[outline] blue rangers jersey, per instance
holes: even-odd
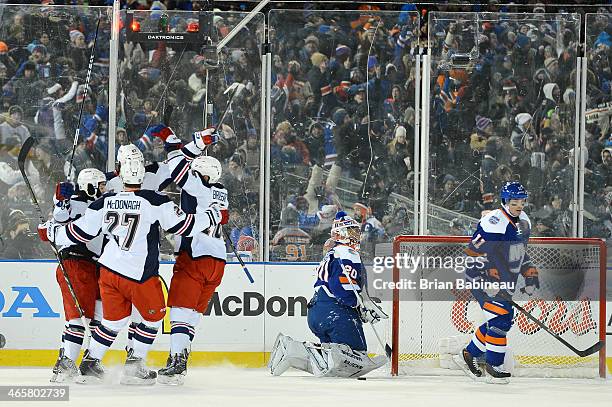
[[[317,280],[314,287],[325,292],[330,297],[334,298],[341,304],[351,307],[355,307],[359,304],[353,288],[354,287],[357,292],[361,291],[365,271],[362,265],[359,253],[348,246],[344,245],[338,244],[327,253],[319,265],[317,271]]]
[[[210,213],[186,214],[166,196],[150,190],[140,190],[132,192],[108,193],[89,205],[84,215],[73,222],[59,228],[56,233],[55,242],[59,245],[66,245],[91,241],[101,232],[105,238],[99,263],[114,272],[135,281],[141,282],[158,275],[159,259],[160,227],[170,233],[192,236],[200,231],[208,229],[216,223]]]
[[[482,264],[476,261],[475,266],[466,270],[466,280],[471,281],[485,280],[512,283],[516,283],[519,274],[532,267],[531,261],[526,251],[527,243],[530,235],[531,225],[529,218],[523,211],[519,217],[512,216],[505,209],[501,208],[490,212],[480,219],[466,253],[472,257],[482,256],[487,260]]]

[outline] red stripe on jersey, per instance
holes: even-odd
[[[89,241],[89,240],[79,235],[74,228],[74,226],[71,222],[68,226],[68,230],[72,236],[73,236],[78,240],[84,243],[90,242]]]

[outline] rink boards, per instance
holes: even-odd
[[[191,365],[198,366],[229,363],[242,366],[259,367],[263,365],[278,333],[282,332],[295,338],[317,341],[308,329],[306,321],[307,303],[313,292],[312,284],[315,280],[315,264],[247,263],[248,267],[255,280],[255,284],[250,284],[239,264],[228,264],[223,281],[201,321],[192,346]],[[50,261],[24,262],[0,262],[2,281],[0,285],[0,332],[6,340],[4,348],[0,350],[0,366],[48,366],[55,361],[59,342],[64,323],[63,311],[59,288],[55,279],[55,263]],[[161,365],[165,362],[169,346],[169,320],[167,316],[163,326],[163,333],[158,335],[150,355],[150,363]],[[122,332],[108,354],[107,362],[123,360],[127,332]],[[169,287],[172,271],[172,263],[161,264],[160,274],[165,285]],[[608,338],[612,337],[612,304],[608,303],[607,328]],[[369,329],[365,329],[370,349],[376,352],[378,347],[376,340]],[[612,370],[612,346],[607,346],[608,368]],[[379,326],[390,342],[389,328],[383,321]],[[389,310],[391,303],[383,303]]]

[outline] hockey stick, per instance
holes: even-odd
[[[232,86],[234,86],[232,90],[227,102],[226,107],[219,120],[216,126],[217,129],[222,125],[225,118],[229,111],[234,98],[238,92],[239,86],[235,86],[232,84],[226,91],[227,93]]]
[[[69,170],[67,178],[70,180],[75,152],[77,147],[80,136],[80,129],[83,111],[86,100],[88,93],[89,86],[93,65],[95,54],[95,48],[97,40],[101,16],[98,17],[98,18],[91,52],[85,81],[83,97],[80,108],[77,127],[75,133],[69,165]]]
[[[530,320],[535,323],[541,328],[547,332],[560,342],[571,350],[576,354],[581,357],[586,357],[595,353],[602,349],[604,345],[604,341],[599,341],[592,346],[584,350],[580,350],[576,348],[564,339],[558,334],[552,331],[541,321],[535,317],[526,310],[521,306],[511,299],[507,299],[513,307],[517,309],[523,314]]]
[[[228,233],[224,229],[224,233],[226,238],[229,242],[231,247],[234,254],[237,258],[250,282],[250,283],[254,283],[254,280],[252,276],[248,270],[244,262],[239,255],[236,248],[231,240],[231,239]]]
[[[385,351],[385,353],[388,359],[391,360],[392,352],[392,347],[385,343],[384,344],[381,338],[374,325],[373,321],[369,321],[371,327],[380,345]],[[343,270],[343,274],[347,277],[349,283],[356,297],[358,302],[361,307],[365,308],[363,300],[353,284],[349,274],[346,270]]]
[[[31,149],[37,141],[32,135],[23,143],[18,155],[18,166],[27,188],[30,193],[32,201],[38,212],[41,223],[45,223],[46,221],[36,196],[25,171],[25,161]],[[50,241],[51,246],[55,256],[58,261],[61,270],[71,296],[73,300],[88,337],[92,336],[90,329],[74,290],[74,289],[57,248],[55,244]]]

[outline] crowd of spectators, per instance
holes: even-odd
[[[456,214],[446,228],[433,233],[470,233],[464,218],[477,218],[497,204],[497,189],[503,181],[517,179],[528,186],[535,236],[570,236],[574,184],[575,89],[580,23],[570,15],[559,18],[536,14],[478,21],[451,16],[432,20],[432,26],[411,3],[387,13],[378,6],[359,6],[359,11],[321,11],[309,3],[301,10],[274,10],[266,17],[272,56],[270,174],[271,260],[318,260],[336,209],[346,208],[363,226],[362,249],[368,257],[378,242],[390,242],[393,236],[413,232],[414,155],[416,55],[428,41],[433,56],[431,69],[429,201]],[[107,15],[92,8],[5,8],[0,29],[0,188],[6,198],[0,201],[0,217],[5,248],[9,235],[29,236],[23,227],[17,235],[9,228],[21,214],[30,219],[33,211],[16,165],[16,157],[22,142],[32,134],[39,140],[27,167],[43,206],[48,209],[54,183],[65,178],[82,101],[84,109],[74,165],[76,171],[89,166],[106,169],[107,154],[109,55],[110,24]],[[228,86],[241,84],[221,128],[222,140],[209,151],[223,163],[223,182],[230,192],[231,236],[239,250],[259,253],[260,190],[261,118],[261,45],[264,41],[264,23],[262,15],[253,20],[216,59],[196,44],[130,43],[122,30],[119,53],[116,146],[134,142],[151,162],[165,159],[164,146],[147,131],[159,123],[167,124],[186,142],[192,132],[217,123],[228,101]],[[612,25],[607,12],[587,23],[587,109],[605,106],[586,125],[585,236],[609,237],[612,229],[611,202],[612,137],[605,103],[610,102]],[[167,23],[171,30],[182,31],[198,16],[170,12],[174,6],[199,12],[205,2],[139,1],[121,2],[124,8],[143,10],[143,27]],[[214,41],[226,36],[244,13],[217,13],[211,20]],[[86,92],[84,84],[98,18],[99,24],[92,77]]]

